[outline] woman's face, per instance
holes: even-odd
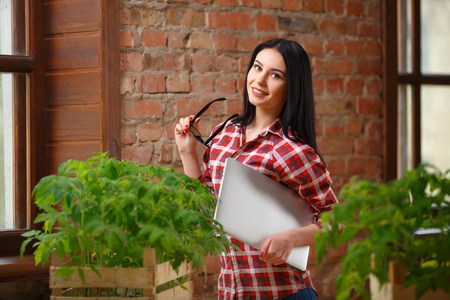
[[[276,49],[266,48],[259,52],[256,57],[254,63],[247,76],[247,89],[249,97],[249,101],[258,109],[274,113],[278,116],[282,109],[287,99],[287,88],[286,67],[282,56]]]

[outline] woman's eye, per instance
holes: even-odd
[[[274,73],[273,72],[272,77],[277,79],[281,78],[279,74]]]
[[[260,71],[262,69],[259,65],[255,65],[255,70]]]

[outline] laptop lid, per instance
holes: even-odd
[[[273,234],[294,228],[302,227],[312,224],[314,219],[314,211],[310,204],[291,189],[243,164],[232,158],[226,158],[225,167],[222,184],[219,193],[219,199],[216,207],[214,219],[222,224],[225,232],[255,248],[259,249],[265,239]],[[309,246],[293,248],[287,263],[301,270],[306,270],[309,251]]]

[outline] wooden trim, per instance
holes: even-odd
[[[0,72],[8,72],[25,73],[29,73],[33,71],[35,66],[35,59],[31,57],[27,56],[16,56],[4,55],[0,55]]]
[[[398,126],[397,122],[398,112],[397,86],[398,82],[397,39],[397,1],[387,0],[383,0],[382,4],[383,22],[383,36],[384,38],[382,48],[384,61],[383,66],[383,132],[384,136],[383,155],[383,178],[385,182],[397,178],[397,134]]]
[[[120,51],[119,34],[120,30],[119,13],[119,0],[100,0],[101,10],[101,61],[101,106],[100,110],[101,120],[101,128],[102,152],[109,152],[110,156],[121,160],[121,132],[120,127],[121,123],[120,118],[121,114],[120,95]]]
[[[431,75],[411,74],[399,74],[398,77],[399,84],[410,84],[414,85],[418,84],[427,85],[425,84],[434,85],[450,85],[450,75]]]

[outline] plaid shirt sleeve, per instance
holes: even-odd
[[[330,174],[318,155],[311,147],[302,143],[286,139],[274,143],[272,164],[278,178],[286,185],[295,190],[298,190],[299,195],[303,198],[307,200],[316,212],[316,220],[315,224],[321,228],[322,224],[320,220],[320,213],[331,210],[338,201],[331,187],[332,182]]]

